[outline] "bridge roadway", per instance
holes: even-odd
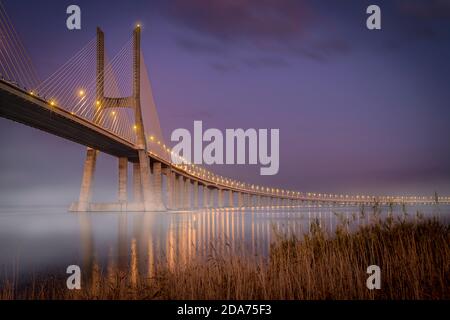
[[[126,157],[131,162],[138,163],[138,150],[133,143],[101,127],[86,119],[71,113],[57,106],[52,106],[45,100],[26,91],[7,81],[0,80],[0,116],[49,133],[117,157]],[[269,189],[269,191],[263,191],[247,184],[225,183],[218,179],[205,177],[186,166],[181,165],[177,166],[148,151],[150,163],[161,163],[162,174],[173,173],[177,176],[181,176],[201,186],[222,191],[233,191],[239,194],[238,202],[243,202],[243,205],[254,206],[255,200],[239,200],[243,196],[256,196],[256,205],[292,205],[298,202],[305,202],[339,204],[370,204],[375,202],[386,203],[433,204],[436,200],[431,197],[403,197],[373,198],[358,196],[307,194],[294,192],[281,194],[277,189]],[[449,204],[449,198],[443,198],[438,201]]]

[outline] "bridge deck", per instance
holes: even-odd
[[[74,115],[63,109],[50,105],[40,98],[32,96],[25,92],[3,81],[0,81],[0,116],[44,131],[75,142],[101,151],[119,157],[127,157],[132,161],[137,161],[138,157],[137,152],[133,144],[106,130],[96,126],[87,120]]]

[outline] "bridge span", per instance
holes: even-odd
[[[201,170],[197,170],[189,165],[176,165],[148,151],[147,155],[151,172],[152,188],[152,193],[166,199],[155,200],[165,203],[163,209],[186,209],[206,207],[260,207],[293,206],[305,203],[340,204],[372,204],[376,202],[382,204],[397,204],[401,203],[414,204],[432,204],[437,202],[431,197],[378,197],[322,194],[280,191],[280,189],[262,188],[237,182],[214,177],[208,178],[203,175]],[[138,195],[134,195],[133,201],[129,201],[128,196],[125,192],[127,182],[126,169],[129,161],[134,167],[134,192],[139,193],[138,179],[140,179],[137,167],[139,160],[138,149],[136,145],[112,132],[103,128],[88,120],[71,113],[57,106],[53,106],[43,99],[32,94],[6,81],[0,80],[0,116],[49,133],[85,146],[91,149],[109,154],[120,159],[126,159],[126,166],[124,160],[119,164],[119,196],[121,200],[116,203],[100,204],[90,203],[84,211],[146,211]],[[203,188],[203,201],[200,202],[198,188]],[[72,205],[71,210],[78,211],[78,202]],[[164,192],[161,175],[166,180]],[[449,203],[448,199],[438,199],[443,203]],[[217,195],[215,201],[212,195],[214,191]]]

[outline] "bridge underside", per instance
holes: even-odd
[[[52,107],[38,98],[32,97],[15,88],[4,83],[0,82],[0,116],[41,130],[72,141],[92,148],[117,157],[126,157],[132,161],[137,161],[138,157],[137,151],[132,144],[125,141],[106,131],[100,129],[87,121],[56,107]]]

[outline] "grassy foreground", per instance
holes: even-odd
[[[311,234],[302,239],[282,237],[273,245],[268,259],[238,255],[213,256],[207,261],[192,261],[185,265],[170,268],[162,264],[156,267],[155,277],[138,277],[116,271],[105,274],[96,271],[88,283],[83,282],[81,290],[68,290],[65,285],[65,280],[37,280],[28,286],[19,290],[13,285],[4,282],[0,289],[0,299],[450,299],[450,227],[435,220],[424,220],[413,222],[388,220],[364,227],[353,233],[347,232],[345,228],[341,228],[333,235],[326,235],[316,224],[312,229]],[[381,290],[367,290],[366,281],[369,276],[366,272],[367,266],[376,264],[381,268]]]

